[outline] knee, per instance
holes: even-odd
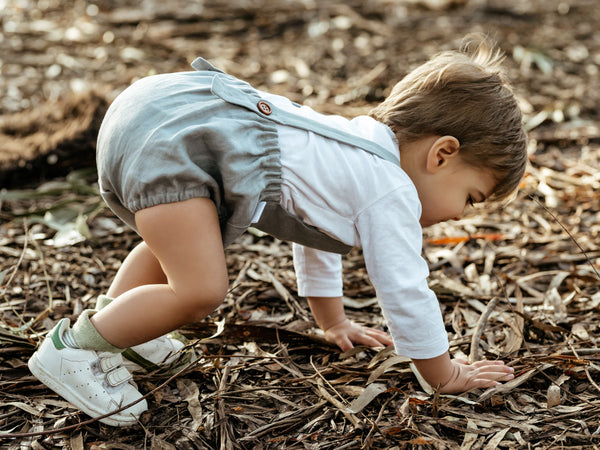
[[[180,311],[185,321],[192,322],[203,319],[219,307],[223,302],[227,294],[228,288],[228,281],[225,276],[225,280],[212,280],[212,282],[199,286],[191,286],[187,288],[176,291],[176,296],[180,304]]]
[[[224,275],[213,280],[209,285],[204,288],[207,301],[208,302],[212,303],[215,309],[222,304],[228,292],[229,288],[229,282],[226,272]]]
[[[202,310],[206,307],[212,312],[219,307],[223,303],[228,291],[228,283],[224,283],[220,284],[214,284],[209,287],[205,287],[202,292],[198,294],[199,311],[202,315]]]

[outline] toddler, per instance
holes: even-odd
[[[139,80],[119,95],[110,107],[99,131],[97,157],[101,194],[112,210],[141,236],[142,242],[126,257],[106,295],[100,297],[96,310],[85,310],[71,328],[69,319],[61,319],[29,361],[30,370],[39,380],[92,417],[104,416],[141,398],[122,357],[136,355],[159,365],[182,345],[164,334],[205,317],[222,303],[229,285],[224,249],[251,226],[292,242],[299,295],[307,297],[311,312],[328,340],[345,351],[357,344],[375,347],[394,344],[397,353],[410,357],[423,377],[442,392],[453,393],[492,386],[513,378],[512,369],[498,361],[467,362],[451,359],[442,315],[435,294],[427,287],[428,267],[422,256],[422,227],[461,217],[466,206],[485,201],[507,199],[516,189],[526,167],[526,139],[517,102],[499,68],[501,55],[482,39],[475,47],[440,54],[410,73],[394,87],[389,97],[367,115],[351,119],[321,114],[276,95],[260,91],[199,58],[192,63],[194,71],[150,76]],[[348,321],[342,305],[341,254],[361,246],[367,269],[391,335]],[[116,427],[133,424],[148,405],[145,400],[100,420]]]

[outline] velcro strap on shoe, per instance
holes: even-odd
[[[111,386],[114,387],[118,386],[132,379],[132,375],[129,372],[125,367],[120,367],[107,373],[106,378],[107,383]]]
[[[122,365],[123,361],[121,354],[117,353],[118,354],[112,353],[102,353],[99,359],[100,367],[103,372],[108,372]]]

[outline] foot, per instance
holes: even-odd
[[[124,366],[132,372],[143,370],[150,372],[161,369],[168,372],[172,372],[178,368],[192,361],[194,357],[193,352],[188,352],[182,351],[185,345],[185,338],[176,333],[172,333],[126,349],[123,353],[124,361]]]
[[[49,333],[38,350],[33,354],[28,363],[29,369],[41,382],[91,417],[98,417],[112,412],[137,400],[143,399],[126,409],[98,420],[110,426],[126,426],[135,424],[140,415],[148,409],[146,400],[133,384],[131,374],[123,365],[122,354],[70,348],[63,344],[61,337],[70,325],[69,319],[63,319]]]
[[[122,354],[124,358],[124,366],[131,372],[141,371],[152,372],[159,370],[165,373],[173,373],[179,368],[195,359],[193,349],[186,351],[182,350],[186,343],[186,338],[177,333],[171,333],[152,340],[132,347],[125,350]],[[100,310],[107,306],[115,300],[105,295],[100,295],[97,299],[95,309]]]

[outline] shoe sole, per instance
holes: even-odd
[[[85,413],[93,418],[106,414],[105,412],[101,412],[90,408],[89,404],[73,392],[64,389],[64,385],[57,381],[50,373],[46,371],[43,365],[38,358],[35,352],[28,362],[29,369],[36,378],[49,388]],[[111,426],[129,426],[137,423],[137,419],[132,415],[122,415],[122,412],[117,414],[100,419],[99,421]]]

